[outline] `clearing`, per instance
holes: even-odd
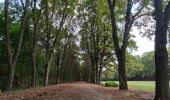
[[[9,93],[4,93],[0,94],[0,100],[152,100],[153,98],[153,93],[151,92],[146,92],[135,90],[124,91],[120,91],[116,88],[109,87],[105,87],[100,85],[91,84],[83,82],[75,82],[73,83],[63,84],[47,86],[47,87],[31,89],[24,90],[11,92]]]

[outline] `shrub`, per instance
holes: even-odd
[[[113,81],[107,81],[105,84],[106,87],[118,87],[119,85],[119,84]]]

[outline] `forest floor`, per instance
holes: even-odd
[[[153,98],[153,93],[149,92],[146,92],[137,90],[119,91],[118,88],[106,87],[100,85],[96,85],[83,82],[76,82],[72,83],[62,84],[57,85],[53,85],[41,88],[29,89],[17,91],[15,91],[8,93],[1,93],[0,96],[0,100],[152,100]]]

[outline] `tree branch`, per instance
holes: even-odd
[[[165,21],[167,25],[168,25],[168,24],[170,20],[170,1],[169,1],[164,11],[165,17]]]
[[[132,19],[134,19],[140,14],[144,7],[143,5],[132,17]]]
[[[134,20],[135,20],[141,17],[146,16],[154,16],[150,13],[143,13],[145,14],[141,14],[137,16],[136,16]]]
[[[24,33],[26,21],[28,13],[27,12],[29,4],[29,0],[26,0],[26,1],[23,14],[21,23],[20,28],[20,30],[19,35],[20,33],[18,44],[17,42],[17,46],[15,52],[13,56],[13,60],[12,61],[14,66],[16,64],[20,51],[22,43]]]
[[[132,0],[128,0],[126,13],[125,20],[125,30],[123,38],[123,42],[121,48],[121,49],[124,53],[126,50],[126,48],[128,44],[129,34],[131,27],[131,17],[130,19],[131,15],[132,5]]]
[[[118,37],[117,28],[115,14],[114,10],[115,8],[115,0],[113,0],[113,4],[111,1],[112,0],[108,0],[109,7],[110,9],[111,17],[112,31],[112,36],[115,48],[115,49],[117,52],[121,49],[120,48],[118,41]]]

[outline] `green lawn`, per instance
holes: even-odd
[[[134,89],[146,91],[154,92],[155,88],[155,82],[153,81],[128,81],[128,86],[130,89]],[[106,82],[102,82],[103,84]],[[116,81],[117,83],[119,82],[117,81]]]
[[[129,88],[133,89],[137,89],[145,91],[152,91],[152,93],[155,89],[155,82],[153,81],[128,81],[128,84]]]
[[[142,90],[143,91],[154,92],[155,90],[155,82],[153,81],[128,81],[128,87],[131,89]],[[106,81],[103,81],[102,84],[105,84]],[[118,81],[114,81],[117,83],[118,83]]]

